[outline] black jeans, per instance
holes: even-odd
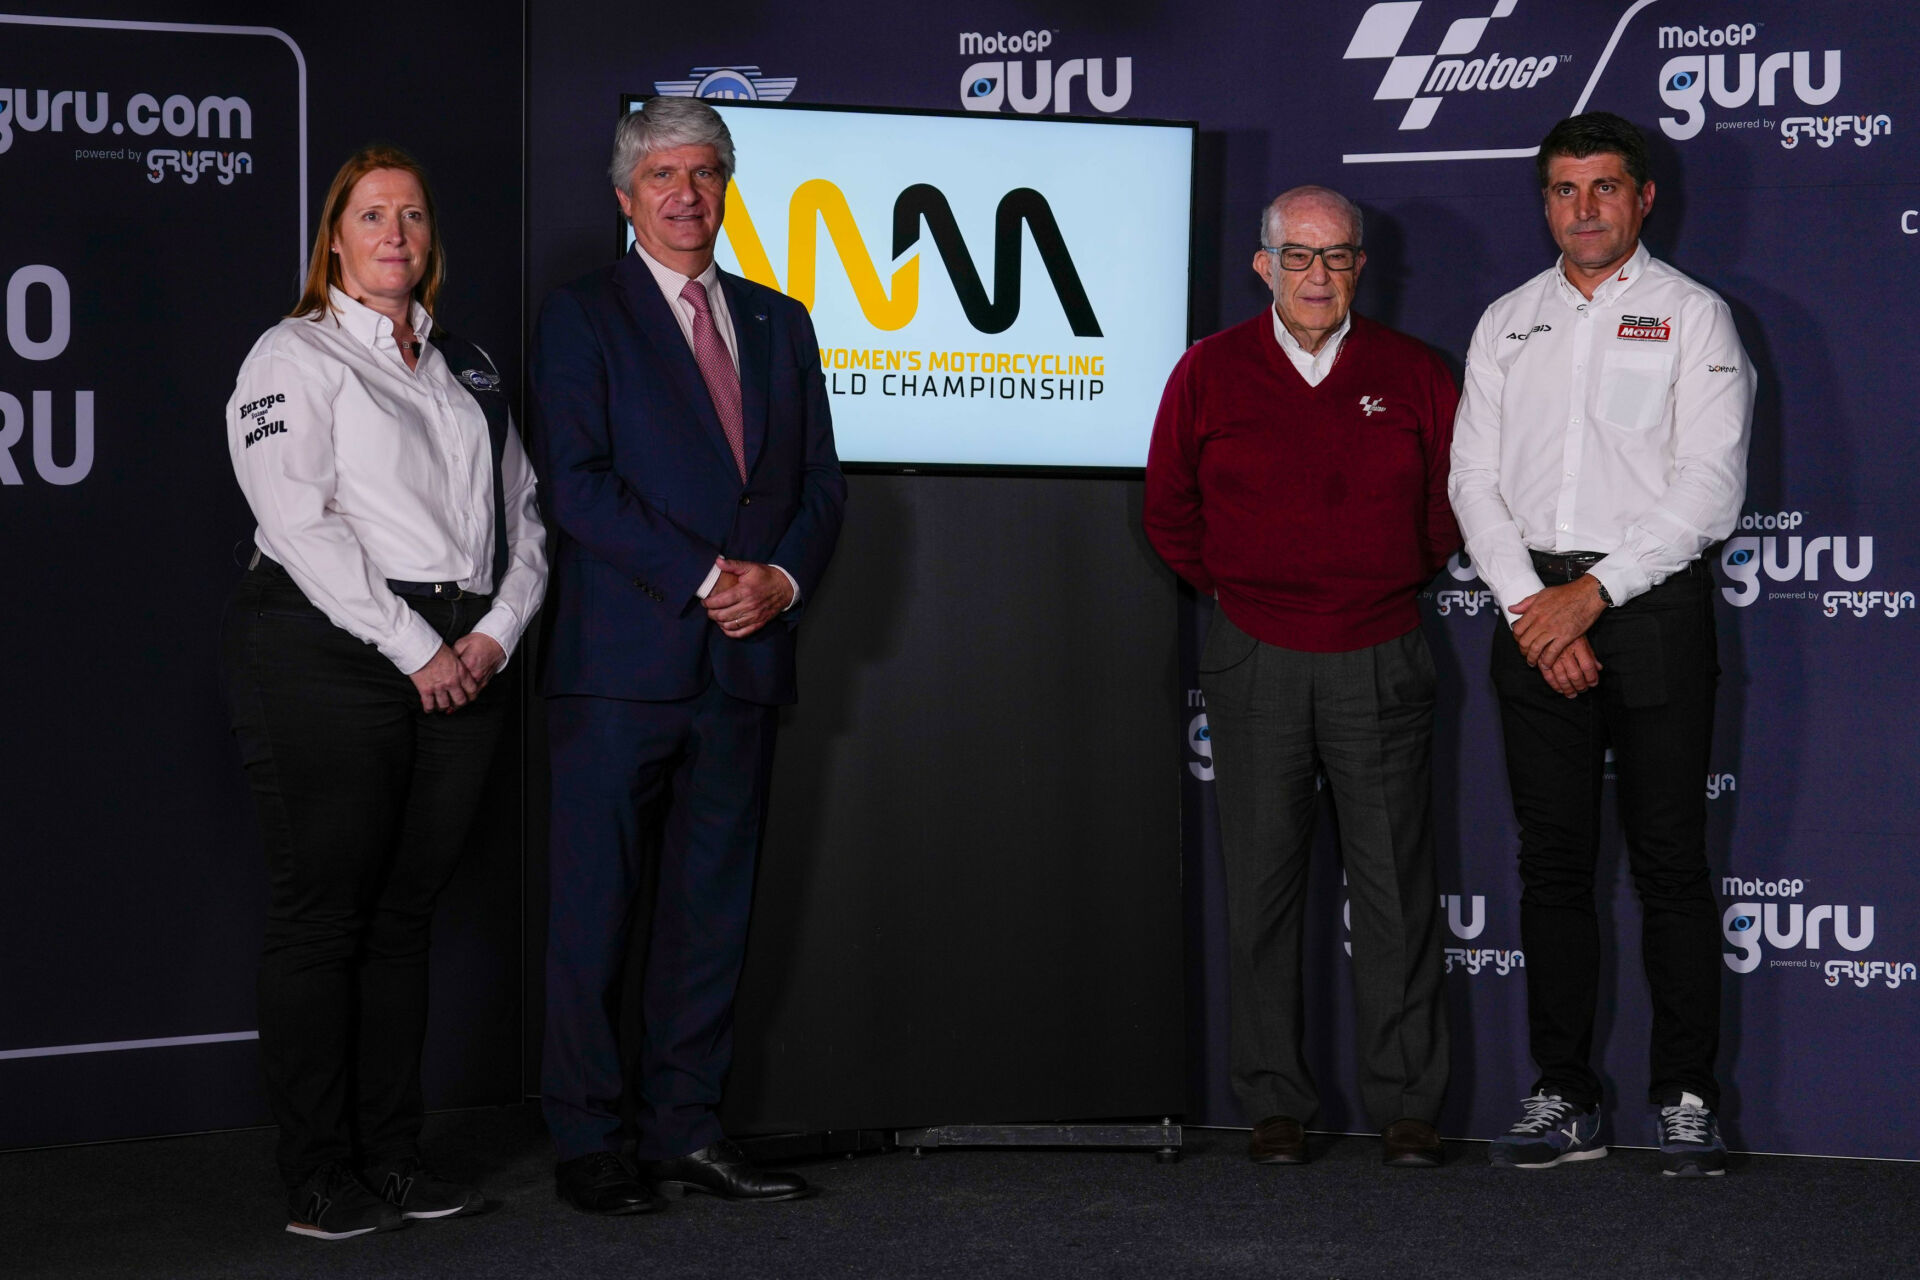
[[[1721,940],[1705,845],[1707,772],[1718,670],[1710,577],[1697,566],[1617,608],[1605,611],[1587,636],[1603,668],[1597,688],[1570,700],[1553,691],[1526,662],[1504,621],[1493,636],[1492,679],[1500,701],[1509,779],[1521,832],[1521,928],[1527,980],[1531,1052],[1541,1073],[1535,1087],[1588,1107],[1601,1102],[1601,1082],[1591,1063],[1601,948],[1594,897],[1605,753],[1615,751],[1617,801],[1642,917],[1642,960],[1652,994],[1650,1098],[1665,1105],[1687,1090],[1717,1108],[1719,1090],[1713,1073],[1720,1025]]]
[[[433,906],[464,845],[511,697],[500,678],[465,708],[450,714],[424,714],[413,682],[375,649],[329,622],[279,567],[268,563],[247,572],[229,601],[223,629],[223,664],[235,731],[253,791],[270,875],[269,905],[258,983],[261,1055],[270,1106],[280,1129],[277,1163],[290,1188],[327,1161],[377,1161],[414,1153],[423,1115],[419,1070],[427,1011],[427,959]],[[465,634],[490,606],[487,597],[408,601],[449,641]]]

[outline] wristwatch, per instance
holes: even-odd
[[[1614,602],[1604,583],[1595,578],[1599,597],[1605,607],[1611,608],[1614,607]]]

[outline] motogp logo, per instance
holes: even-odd
[[[1402,54],[1401,47],[1421,8],[1420,0],[1393,0],[1374,4],[1364,14],[1342,58],[1347,59],[1389,59],[1387,69],[1373,96],[1376,101],[1406,100],[1409,104],[1398,128],[1403,131],[1426,129],[1431,124],[1447,92],[1532,89],[1553,73],[1560,60],[1556,55],[1504,57],[1497,50],[1473,58],[1491,22],[1512,14],[1519,0],[1498,0],[1489,16],[1459,18],[1450,24],[1437,51],[1427,54]]]

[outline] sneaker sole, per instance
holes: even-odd
[[[1502,1162],[1501,1167],[1508,1167],[1533,1170],[1552,1168],[1562,1164],[1600,1158],[1608,1156],[1608,1147],[1600,1146],[1567,1152],[1548,1162],[1524,1163],[1514,1161]]]
[[[402,1217],[408,1220],[427,1220],[470,1215],[478,1211],[484,1204],[484,1200],[475,1200],[451,1208],[429,1211],[423,1210],[403,1211]]]
[[[1675,1169],[1665,1169],[1661,1170],[1663,1177],[1678,1178],[1695,1178],[1724,1176],[1727,1170],[1723,1167],[1718,1168],[1704,1169],[1694,1165],[1690,1165]]]
[[[330,1241],[343,1240],[367,1234],[398,1229],[404,1222],[397,1222],[389,1226],[378,1226],[363,1228],[342,1232],[327,1232],[316,1226],[308,1224],[289,1222],[285,1228],[287,1232],[311,1238]]]

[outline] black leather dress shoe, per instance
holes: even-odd
[[[603,1215],[621,1215],[647,1213],[665,1206],[629,1168],[624,1160],[613,1152],[601,1151],[561,1162],[555,1168],[556,1194],[581,1212]]]
[[[723,1140],[688,1154],[654,1162],[643,1171],[664,1191],[672,1187],[683,1195],[698,1192],[736,1201],[778,1201],[799,1199],[811,1195],[815,1189],[796,1173],[756,1170],[736,1144]]]
[[[1309,1158],[1304,1129],[1300,1122],[1290,1117],[1274,1116],[1259,1122],[1254,1128],[1249,1140],[1248,1155],[1253,1162],[1263,1164],[1306,1164]]]
[[[1441,1164],[1443,1152],[1440,1138],[1434,1126],[1427,1122],[1411,1118],[1401,1118],[1388,1127],[1383,1134],[1383,1163],[1393,1167],[1436,1167]]]

